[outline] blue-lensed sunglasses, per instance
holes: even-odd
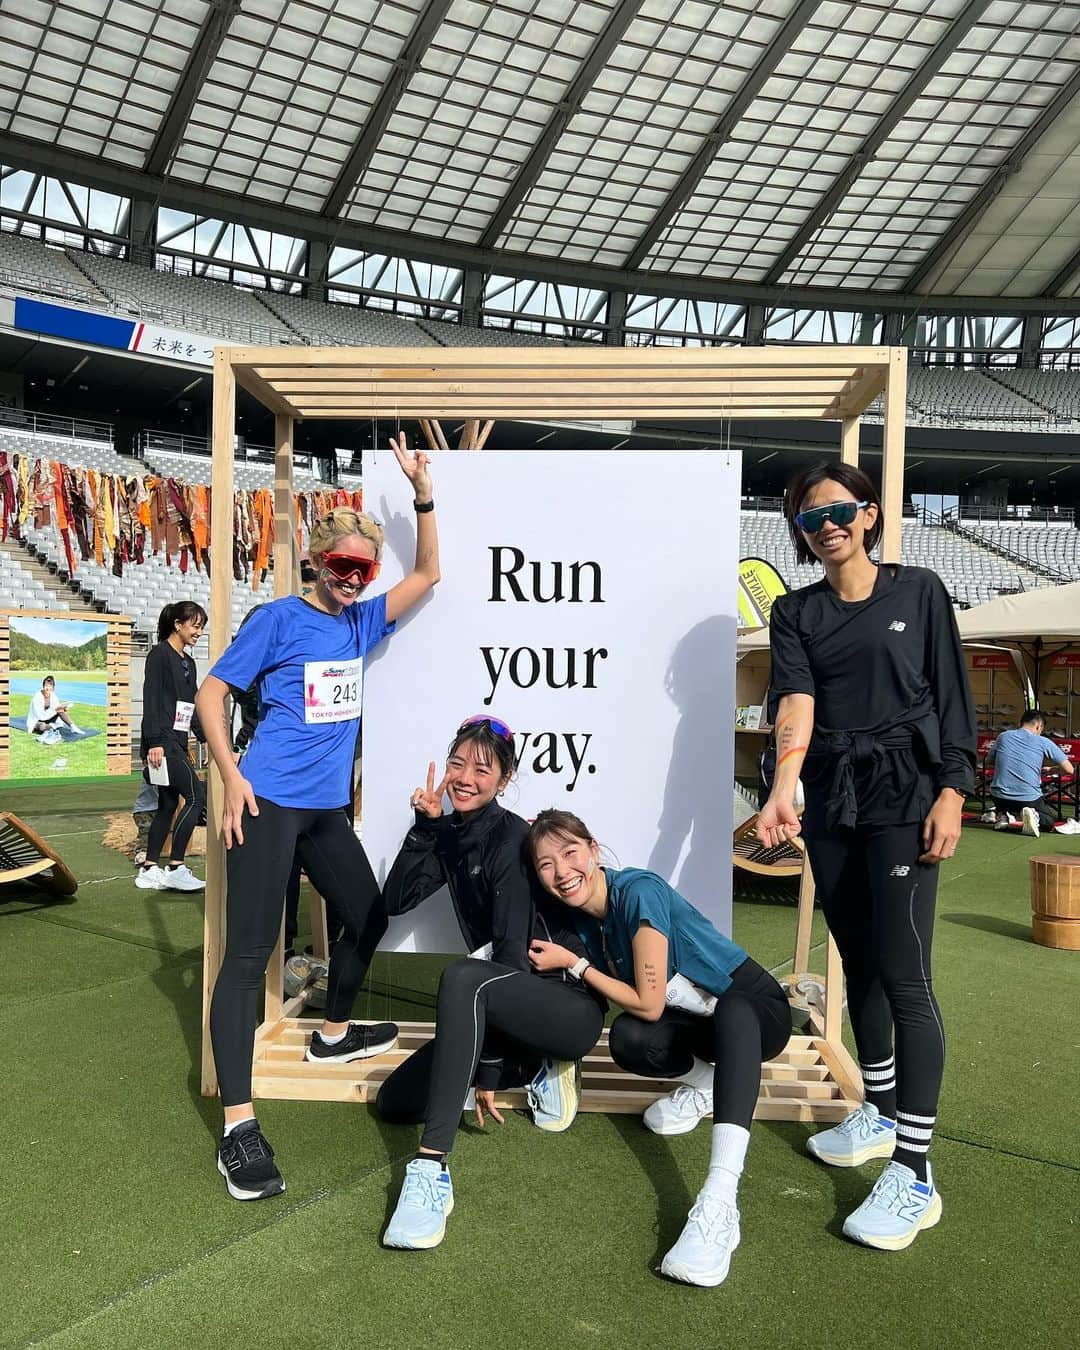
[[[841,501],[810,509],[796,515],[795,522],[799,529],[808,534],[813,534],[821,531],[827,520],[831,520],[837,527],[846,527],[853,522],[858,511],[871,505],[868,501]]]

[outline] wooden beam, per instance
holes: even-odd
[[[841,462],[848,465],[857,466],[859,462],[860,423],[858,417],[846,417],[841,424]]]
[[[227,347],[217,347],[214,353],[211,506],[210,664],[224,652],[231,638],[231,600],[233,517],[235,411],[236,385]],[[201,1073],[203,1095],[215,1095],[218,1087],[209,1031],[210,999],[224,952],[226,883],[225,852],[221,837],[223,802],[223,781],[212,760],[209,771],[207,812]]]
[[[477,439],[476,449],[480,450],[484,448],[495,424],[494,419],[489,419],[484,424]]]
[[[902,523],[906,417],[907,351],[903,346],[892,349],[885,394],[881,496],[885,523],[881,539],[880,556],[883,562],[897,563],[901,562],[901,527]]]

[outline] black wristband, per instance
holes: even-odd
[[[424,503],[414,502],[414,511],[418,514],[427,513],[434,510],[434,500],[430,500]]]

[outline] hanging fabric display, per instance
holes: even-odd
[[[92,560],[121,577],[125,566],[141,565],[149,555],[164,555],[169,567],[176,561],[182,574],[193,564],[200,573],[209,569],[212,493],[209,486],[154,474],[113,474],[0,450],[0,540],[22,537],[22,528],[29,519],[36,529],[55,526],[63,547],[69,575],[76,574],[79,562]],[[274,495],[271,488],[235,491],[233,498],[233,577],[249,581],[257,592],[269,571],[274,542]],[[338,488],[294,493],[293,515],[298,547],[303,554],[313,525],[337,504],[362,510],[362,493]]]

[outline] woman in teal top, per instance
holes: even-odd
[[[575,924],[589,956],[582,957],[555,943],[533,941],[529,959],[540,973],[561,969],[625,1009],[610,1027],[609,1048],[615,1062],[632,1073],[681,1083],[673,1093],[654,1102],[643,1115],[646,1127],[665,1136],[689,1132],[710,1112],[714,1120],[709,1171],[678,1241],[664,1258],[660,1271],[672,1278],[712,1287],[724,1281],[739,1238],[737,1191],[759,1088],[762,1063],[782,1052],[792,1031],[788,999],[776,981],[657,874],[634,868],[618,870],[599,866],[599,845],[579,817],[564,811],[544,810],[531,826],[528,844],[541,884],[575,912]]]

